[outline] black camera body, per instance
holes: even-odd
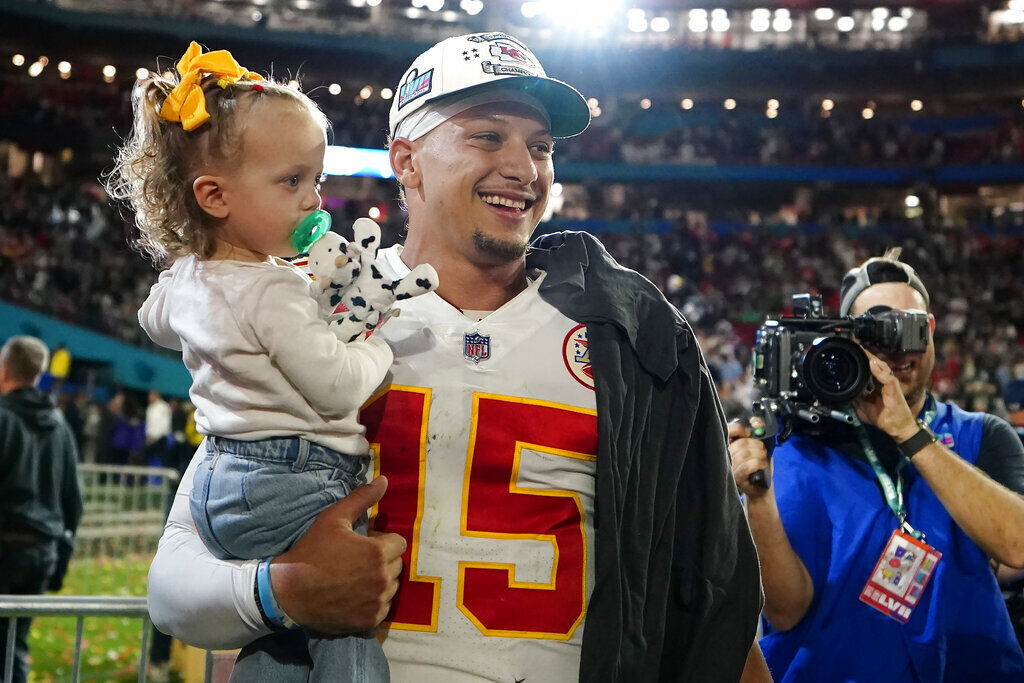
[[[825,318],[820,295],[794,294],[794,315],[767,320],[758,331],[754,351],[754,381],[760,397],[753,408],[777,432],[777,419],[797,418],[816,423],[825,417],[847,422],[852,420],[845,409],[868,385],[871,375],[868,359],[860,344],[888,354],[917,353],[926,351],[929,335],[929,318],[927,314],[877,307],[860,317]]]

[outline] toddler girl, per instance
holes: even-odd
[[[158,263],[169,262],[139,312],[140,324],[157,344],[180,351],[193,380],[190,392],[199,431],[207,435],[205,459],[197,466],[190,501],[195,524],[209,549],[220,558],[261,559],[282,553],[309,528],[318,513],[363,482],[369,450],[356,412],[382,382],[394,356],[386,343],[374,336],[343,344],[322,316],[307,275],[281,257],[294,255],[303,241],[296,228],[319,210],[327,120],[314,103],[297,90],[270,82],[239,66],[227,51],[205,53],[194,41],[177,65],[179,79],[154,78],[138,85],[133,98],[135,129],[120,151],[106,186],[113,197],[127,201],[135,212],[139,246]],[[389,667],[372,633],[334,639],[309,638],[307,664],[283,663],[267,653],[260,678],[270,680],[387,681]],[[256,591],[269,625],[291,625],[272,596],[266,558],[258,565]]]

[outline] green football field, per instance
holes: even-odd
[[[87,617],[84,623],[81,681],[137,681],[143,620],[117,617]],[[132,555],[117,559],[95,558],[73,559],[61,595],[119,596],[146,596],[146,575],[152,556]],[[30,681],[71,681],[76,620],[72,617],[46,617],[34,620],[30,636],[31,664]]]

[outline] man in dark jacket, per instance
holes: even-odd
[[[0,350],[0,594],[40,595],[51,583],[57,564],[59,543],[68,543],[81,519],[83,506],[77,473],[77,450],[72,432],[50,396],[35,388],[48,362],[48,349],[38,338],[22,336],[11,338]],[[13,678],[16,683],[25,682],[27,675],[28,634],[31,620],[24,618],[17,621]],[[9,620],[0,620],[0,644],[6,644]],[[0,657],[0,678],[4,675],[5,657]]]

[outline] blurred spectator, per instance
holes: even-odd
[[[0,505],[0,594],[33,595],[60,588],[73,547],[73,538],[82,514],[83,506],[76,465],[78,456],[73,435],[52,398],[35,387],[48,364],[48,348],[35,337],[12,337],[0,350]],[[17,683],[25,683],[28,671],[28,635],[32,619],[20,618],[15,625],[13,671],[5,671],[5,658],[0,658],[0,674]],[[0,623],[0,643],[7,644],[12,621],[4,618]]]
[[[151,390],[148,395],[148,403],[145,413],[144,430],[145,436],[146,464],[157,467],[163,466],[165,454],[169,449],[172,430],[172,410],[170,404],[162,398],[159,392]]]
[[[115,415],[114,426],[111,441],[111,448],[112,464],[118,464],[139,465],[143,463],[143,455],[145,447],[145,424],[140,414],[140,410],[133,400],[125,400],[123,414]]]
[[[54,350],[51,356],[48,373],[53,380],[53,391],[58,392],[69,375],[72,360],[70,352],[63,344],[59,344]]]
[[[1023,442],[1024,442],[1024,378],[1009,383],[1004,392],[1003,396],[1008,418]]]

